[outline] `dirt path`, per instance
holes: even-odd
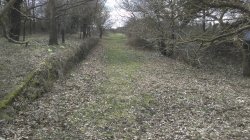
[[[220,76],[220,73],[207,73],[170,59],[159,56],[155,53],[132,50],[124,45],[126,41],[124,36],[120,34],[113,34],[103,39],[102,45],[93,50],[89,57],[85,60],[65,79],[56,83],[53,90],[31,104],[15,118],[13,122],[2,122],[3,126],[0,130],[1,135],[10,139],[119,139],[246,139],[250,138],[250,80],[234,77],[227,78]]]

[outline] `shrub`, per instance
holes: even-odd
[[[132,36],[130,36],[129,35],[127,44],[133,47],[141,49],[147,49],[152,50],[154,49],[153,45],[154,44],[149,41],[145,39],[141,39],[143,38]]]

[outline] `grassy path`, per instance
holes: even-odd
[[[82,124],[84,119],[88,122],[92,129],[92,133],[96,138],[111,139],[120,138],[127,139],[131,139],[138,138],[145,130],[147,124],[143,124],[143,118],[141,118],[140,114],[143,110],[144,115],[150,118],[152,114],[149,109],[154,106],[152,104],[154,100],[150,94],[143,94],[138,91],[138,83],[139,77],[138,73],[142,65],[142,57],[144,57],[142,53],[137,51],[129,50],[127,46],[125,46],[125,36],[121,34],[116,34],[108,37],[103,40],[104,54],[103,64],[105,64],[104,68],[105,74],[105,79],[102,80],[100,84],[95,83],[96,94],[95,101],[90,103],[87,107],[83,107],[80,111],[75,114],[75,116],[79,116],[79,112],[82,116],[73,124]],[[91,131],[89,127],[81,129],[86,133]]]
[[[213,73],[206,73],[176,61],[157,55],[156,53],[134,50],[125,45],[127,40],[123,34],[111,34],[104,38],[98,47],[65,79],[56,83],[53,90],[31,104],[10,122],[0,122],[3,127],[0,130],[0,136],[10,139],[122,139],[219,139],[248,139],[250,136],[250,88],[250,81],[246,79],[228,78],[223,77],[219,74]]]

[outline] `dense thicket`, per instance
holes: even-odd
[[[241,48],[243,57],[243,74],[246,76],[250,76],[250,51],[249,47],[244,39],[244,35],[250,27],[250,2],[247,0],[215,0],[211,1],[203,0],[123,0],[121,7],[130,12],[131,16],[128,21],[126,27],[127,32],[130,38],[140,38],[136,40],[144,40],[147,45],[151,43],[152,46],[157,46],[163,55],[171,56],[175,56],[175,50],[180,48],[188,50],[191,45],[194,50],[195,59],[199,62],[199,58],[197,55],[200,51],[208,48],[212,46],[221,46],[226,43],[231,44],[240,48]]]

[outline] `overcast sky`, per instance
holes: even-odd
[[[114,23],[113,28],[115,28],[123,26],[127,16],[128,15],[126,11],[120,8],[119,7],[119,3],[122,1],[120,0],[107,0],[106,6],[109,8],[111,16],[111,18]]]

